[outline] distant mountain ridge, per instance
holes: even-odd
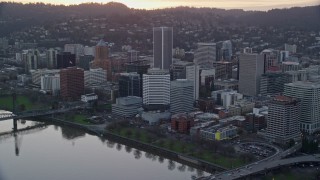
[[[39,3],[31,4],[27,4],[8,2],[0,2],[0,27],[2,24],[4,28],[0,28],[0,36],[6,35],[14,31],[34,25],[53,22],[70,18],[77,18],[96,17],[117,15],[130,17],[132,15],[138,14],[144,17],[156,14],[167,13],[173,14],[173,17],[180,17],[185,14],[188,17],[193,16],[201,18],[210,18],[210,16],[218,18],[221,25],[226,24],[232,24],[250,26],[281,26],[286,28],[291,27],[302,29],[307,29],[316,31],[320,30],[320,6],[299,7],[284,9],[278,9],[270,10],[266,12],[262,11],[246,11],[239,9],[233,9],[229,10],[213,8],[202,8],[180,7],[151,10],[142,10],[129,8],[123,4],[115,2],[111,2],[106,4],[92,3],[88,3],[77,5],[63,6],[65,5],[54,5]]]

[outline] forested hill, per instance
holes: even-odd
[[[213,17],[210,21],[217,21],[222,25],[226,24],[268,26],[283,26],[284,28],[293,27],[301,29],[315,30],[316,31],[320,29],[320,6],[300,7],[285,9],[276,9],[265,12],[259,11],[245,11],[238,9],[228,10],[213,8],[198,8],[182,7],[152,10],[145,10],[131,9],[120,3],[111,2],[106,4],[90,3],[69,6],[59,5],[53,5],[40,3],[30,4],[25,4],[9,2],[0,2],[0,36],[3,36],[15,31],[34,25],[50,23],[71,18],[85,18],[117,15],[122,16],[127,16],[128,20],[129,20],[138,16],[147,18],[156,14],[162,14],[170,13],[172,17],[187,18],[192,16],[201,19]]]

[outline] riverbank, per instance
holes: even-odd
[[[107,131],[104,127],[98,125],[85,125],[59,119],[51,117],[43,117],[35,119],[44,122],[51,122],[55,124],[60,124],[68,126],[87,131],[89,134],[96,135],[101,138],[105,138],[109,140],[117,142],[134,148],[139,150],[146,151],[158,155],[162,156],[165,158],[173,160],[183,164],[185,164],[195,168],[203,170],[210,173],[214,173],[226,170],[226,168],[216,164],[211,163],[206,161],[173,151],[150,144],[139,141],[129,138]]]

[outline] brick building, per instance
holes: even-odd
[[[66,100],[79,100],[82,94],[84,94],[84,70],[80,68],[72,67],[64,69],[63,68],[60,72],[60,83],[61,93],[61,97]]]
[[[178,113],[180,114],[176,114],[171,117],[171,129],[176,131],[180,133],[189,133],[190,128],[194,125],[194,121],[193,118],[189,117],[188,116],[186,113]]]

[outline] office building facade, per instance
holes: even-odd
[[[46,53],[47,57],[47,68],[50,69],[56,69],[57,67],[57,60],[58,50],[51,48],[49,50],[48,49]]]
[[[84,73],[83,69],[78,68],[74,67],[69,67],[71,68],[62,69],[60,72],[60,83],[61,93],[61,97],[66,100],[80,100],[82,94],[84,94]]]
[[[133,96],[142,97],[142,91],[141,87],[142,81],[139,74],[135,73],[121,73],[118,80],[119,84],[119,96],[122,97]]]
[[[287,96],[293,97],[299,99],[301,102],[301,107],[300,128],[301,130],[310,134],[311,134],[320,130],[320,84],[318,83],[307,82],[297,81],[297,82],[285,84],[284,89],[284,95]]]
[[[216,60],[216,43],[198,43],[198,47],[195,51],[194,56],[194,63],[197,65],[208,67],[213,67],[213,62],[217,61]]]
[[[284,89],[284,85],[285,83],[289,83],[289,75],[288,75],[284,73],[266,73],[261,76],[260,83],[260,94],[264,96],[271,95],[275,95],[283,93]]]
[[[239,93],[249,96],[256,96],[259,94],[260,90],[260,78],[261,76],[264,72],[264,60],[263,55],[259,54],[241,54],[239,58],[239,70],[238,68],[239,74]]]
[[[171,81],[170,98],[170,110],[172,114],[187,112],[187,113],[193,110],[193,106],[194,102],[193,98],[189,98],[192,97],[193,97],[193,90],[194,90],[193,86],[193,82],[189,80],[185,79],[178,79],[174,81]]]
[[[231,62],[223,61],[216,61],[218,62],[213,62],[213,66],[215,69],[215,79],[228,79],[232,78],[232,64]]]
[[[41,77],[41,90],[47,91],[52,93],[52,95],[57,95],[59,93],[60,89],[60,75],[58,74],[47,74],[42,76]]]
[[[106,77],[108,81],[112,81],[112,76],[113,78],[112,71],[112,63],[110,58],[109,57],[109,49],[108,45],[104,40],[100,40],[96,46],[95,47],[95,57],[91,65],[91,68],[101,68],[107,71],[107,77]]]
[[[170,104],[170,76],[169,71],[165,70],[154,69],[150,69],[147,74],[143,74],[143,102],[144,106],[152,108],[151,106],[152,106],[156,108],[158,107],[163,108],[168,108]]]
[[[165,69],[169,70],[171,63],[172,65],[172,60],[173,40],[173,31],[172,27],[157,27],[153,28],[153,53],[154,59],[153,64],[153,68]]]
[[[84,71],[84,78],[85,86],[88,86],[86,87],[93,85],[100,85],[106,82],[107,80],[106,76],[107,76],[107,71],[101,68],[96,68],[98,69],[91,69],[87,71]]]
[[[75,54],[71,54],[70,52],[65,52],[57,54],[57,69],[61,69],[71,67],[76,66],[76,58]]]
[[[116,104],[113,104],[112,107],[112,113],[115,115],[127,118],[129,117],[133,117],[138,114],[138,109],[142,107],[142,98],[140,97],[133,96],[129,96],[127,97],[121,97],[116,99]]]
[[[297,99],[286,96],[276,96],[269,104],[268,116],[266,134],[267,138],[272,141],[282,144],[289,143],[290,139],[297,140],[300,138],[300,130],[299,126],[300,112],[300,103]]]
[[[84,55],[79,57],[79,61],[77,65],[77,67],[81,68],[85,70],[89,70],[90,68],[90,63],[94,60],[94,56],[90,55]]]

